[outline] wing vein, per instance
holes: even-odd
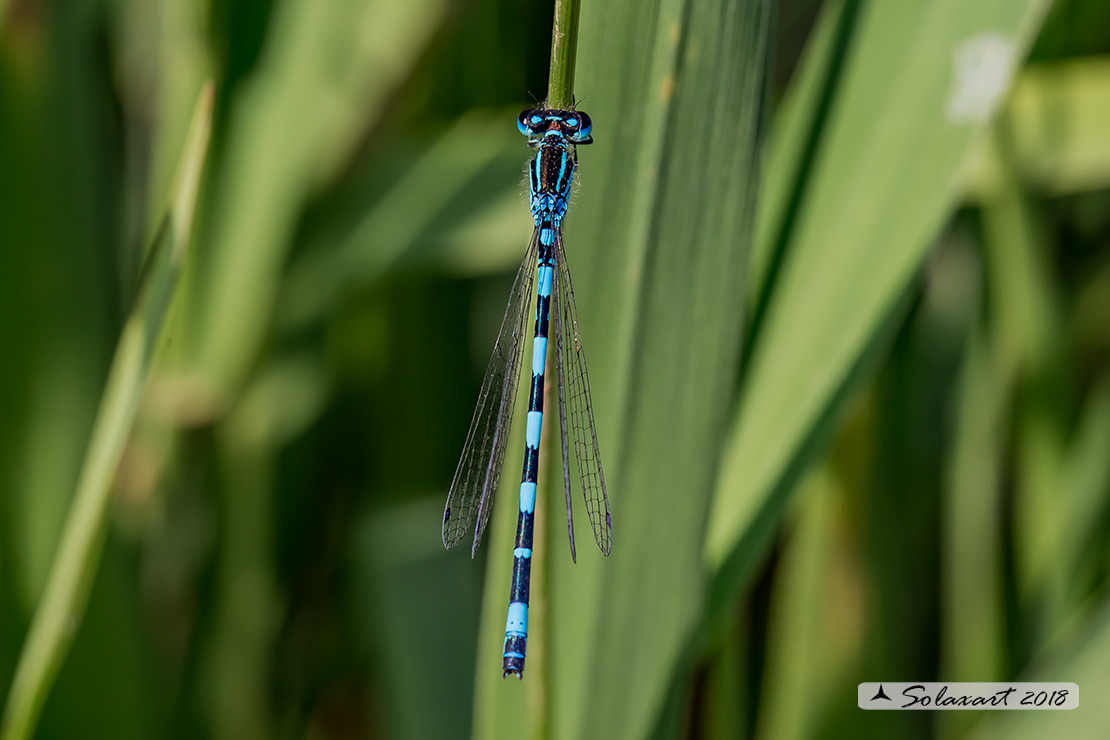
[[[561,451],[568,532],[572,561],[576,563],[576,551],[573,518],[569,453],[566,397],[567,389],[565,379],[564,359],[563,312],[560,279],[554,279],[552,289],[553,301],[552,305],[553,329],[556,344],[555,351],[556,369],[561,442]],[[555,255],[556,264],[561,260],[560,250],[557,249]]]
[[[525,343],[524,339],[536,270],[536,254],[538,246],[538,234],[534,233],[511,290],[507,308],[486,372],[461,456],[446,501],[442,527],[442,536],[445,547],[450,550],[459,544],[477,518],[471,556],[479,545],[492,508],[492,499],[500,479],[512,419]]]
[[[582,345],[573,288],[561,237],[556,237],[556,260],[561,308],[560,327],[563,361],[568,379],[565,390],[570,412],[570,426],[579,478],[589,518],[598,547],[604,555],[609,555],[612,545],[612,527],[609,501],[600,456],[585,357]]]

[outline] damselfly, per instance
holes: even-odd
[[[572,284],[563,246],[561,229],[577,164],[576,146],[592,143],[590,117],[579,110],[528,109],[518,117],[518,128],[537,151],[529,165],[530,201],[535,227],[528,249],[517,274],[443,514],[442,537],[448,550],[458,545],[476,519],[471,557],[478,548],[490,514],[503,463],[521,366],[532,287],[536,282],[536,307],[532,349],[532,377],[527,418],[526,443],[503,659],[503,678],[511,674],[522,677],[526,650],[530,573],[549,320],[553,316],[564,488],[571,556],[576,561],[571,498],[571,477],[567,437],[573,441],[579,480],[596,542],[606,556],[612,546],[612,525],[591,403],[590,388],[580,337]]]

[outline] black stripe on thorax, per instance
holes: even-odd
[[[534,169],[538,170],[539,188],[537,192],[560,194],[565,194],[569,191],[575,168],[573,157],[568,145],[561,143],[545,143],[540,145],[540,151],[538,155],[538,165]]]

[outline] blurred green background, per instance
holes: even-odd
[[[515,269],[531,231],[516,114],[546,93],[553,4],[519,0],[72,0],[0,0],[0,693],[11,724],[16,669],[33,619],[54,625],[60,668],[24,685],[45,700],[34,738],[992,738],[1105,738],[1110,716],[1110,322],[1110,2],[1078,0],[583,0],[575,95],[594,120],[596,144],[580,149],[579,186],[565,227],[615,525],[613,555],[605,560],[580,536],[578,565],[569,563],[557,479],[538,528],[528,669],[523,683],[499,678],[523,425],[515,424],[498,504],[476,561],[440,544],[441,511]],[[857,682],[1064,680],[1080,684],[1080,708],[1070,712],[864,713],[854,705]],[[44,597],[57,553],[69,548],[92,588],[71,587],[72,612]],[[210,144],[187,134],[191,117],[206,79],[214,83]],[[195,214],[172,184],[180,162],[204,167]],[[107,505],[70,512],[75,490],[86,483]],[[149,369],[127,337],[158,336]]]

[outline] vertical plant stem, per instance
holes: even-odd
[[[209,139],[213,93],[211,82],[202,87],[178,172],[169,210],[157,232],[135,304],[125,324],[111,366],[71,506],[41,601],[38,605],[16,669],[0,728],[0,740],[25,740],[33,735],[39,714],[79,626],[100,559],[107,519],[112,482],[135,418],[157,340],[184,261],[195,210],[196,196]]]
[[[577,48],[580,0],[556,0],[552,36],[552,45],[547,106],[553,109],[569,109],[574,103],[573,91]]]

